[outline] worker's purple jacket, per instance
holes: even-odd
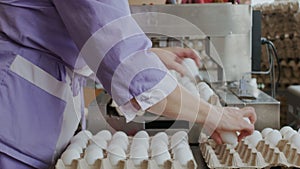
[[[80,116],[75,113],[76,105],[69,104],[80,90],[80,79],[67,74],[70,70],[75,75],[83,75],[79,72],[88,68],[94,72],[106,90],[121,108],[128,120],[133,120],[136,111],[130,104],[130,99],[135,98],[142,109],[146,109],[161,100],[172,92],[177,84],[167,72],[165,67],[154,53],[147,51],[152,46],[151,42],[141,30],[130,15],[130,11],[127,0],[0,0],[0,169],[38,168],[48,168],[53,165],[73,135],[79,122]]]

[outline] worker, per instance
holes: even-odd
[[[166,67],[177,70],[183,73],[180,63],[183,58],[190,57],[199,63],[197,56],[189,49],[178,48],[160,49],[151,49],[151,43],[132,18],[127,0],[20,0],[16,1],[8,0],[0,0],[0,169],[27,169],[36,168],[40,169],[53,167],[55,161],[67,145],[74,133],[79,123],[80,117],[80,94],[85,77],[96,76],[120,107],[128,120],[132,120],[137,110],[142,109],[158,114],[179,119],[209,124],[213,130],[212,138],[221,144],[220,131],[241,131],[240,139],[253,132],[256,118],[253,108],[236,109],[228,107],[224,108],[215,107],[189,93],[172,78]],[[241,120],[245,117],[250,118],[251,124]],[[208,116],[220,119],[216,121]]]

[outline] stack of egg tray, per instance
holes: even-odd
[[[279,85],[278,84],[279,89],[285,90],[289,85],[298,84],[300,83],[299,73],[299,68],[298,64],[300,65],[299,57],[300,51],[299,47],[300,41],[300,18],[299,3],[300,1],[296,0],[274,0],[269,2],[265,1],[261,1],[260,4],[253,6],[253,10],[258,10],[262,12],[261,25],[261,36],[266,38],[272,41],[276,47],[278,56],[280,61],[280,65],[275,64],[276,67],[280,66],[282,71],[281,78]],[[271,82],[268,75],[256,75],[258,86],[262,89],[270,90],[271,86]],[[265,47],[262,47],[261,54],[261,70],[267,70],[269,66],[268,52]],[[287,109],[285,107],[281,107],[281,110],[286,111],[281,114],[286,114]],[[282,97],[286,97],[283,94]]]
[[[208,140],[208,141],[200,144],[200,149],[207,164],[209,168],[259,168],[282,167],[284,168],[289,167],[293,167],[300,168],[300,152],[297,152],[297,149],[291,146],[291,143],[287,140],[281,139],[275,148],[271,146],[263,139],[258,143],[256,147],[253,147],[244,140],[241,141],[235,148],[228,144],[218,145],[212,140]]]
[[[126,154],[126,160],[122,160],[116,165],[112,165],[108,157],[107,158],[108,153],[105,149],[104,152],[104,158],[102,159],[98,159],[93,163],[95,164],[89,165],[87,162],[84,158],[86,151],[87,150],[83,149],[83,153],[80,154],[80,158],[72,161],[71,165],[65,165],[62,159],[58,159],[57,163],[56,164],[55,169],[197,169],[197,165],[194,156],[192,160],[188,161],[186,165],[181,165],[180,162],[174,159],[174,154],[172,154],[172,152],[171,145],[168,145],[169,149],[169,153],[171,154],[171,159],[166,161],[163,165],[158,165],[154,159],[151,159],[151,154],[149,151],[149,156],[148,160],[144,160],[140,165],[134,165],[133,160],[129,159],[130,155],[128,151]],[[131,145],[133,137],[128,137],[129,141],[129,148]],[[91,140],[89,140],[88,146],[89,144],[93,144]],[[152,138],[153,137],[150,137],[149,142],[149,144]],[[169,136],[169,140],[171,140],[171,136]]]

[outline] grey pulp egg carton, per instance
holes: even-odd
[[[187,164],[182,164],[182,161],[178,158],[174,152],[176,146],[180,148],[184,144],[171,145],[172,136],[168,136],[164,133],[167,139],[171,143],[167,145],[167,153],[170,155],[169,158],[159,165],[156,160],[157,159],[153,159],[151,146],[149,146],[152,142],[152,141],[155,136],[151,137],[147,140],[148,144],[147,152],[148,156],[137,165],[131,157],[131,150],[133,143],[134,137],[128,137],[128,144],[125,153],[126,157],[120,160],[116,163],[111,161],[111,159],[109,156],[110,150],[108,150],[110,145],[117,143],[113,141],[113,136],[106,140],[107,141],[107,145],[101,143],[100,142],[98,146],[100,147],[99,151],[103,149],[103,155],[99,158],[95,159],[91,162],[86,158],[88,149],[88,147],[98,141],[91,139],[95,136],[90,135],[88,140],[85,145],[82,146],[82,150],[72,147],[72,139],[70,144],[66,150],[58,160],[55,167],[57,169],[196,169],[197,165],[191,151],[190,146],[183,148],[188,149],[191,154],[190,159],[185,163]],[[68,162],[64,161],[63,154],[69,149],[76,150],[75,153],[79,151],[81,156],[75,156],[70,158]],[[179,143],[187,141],[187,133],[177,133],[184,134],[185,139],[180,139]],[[97,146],[94,148],[98,150]],[[141,145],[139,142],[139,146]]]
[[[247,137],[240,142],[235,147],[228,144],[218,145],[212,140],[207,140],[206,142],[200,143],[200,149],[205,160],[209,168],[263,168],[278,167],[289,168],[291,167],[300,168],[300,150],[299,146],[294,145],[291,140],[291,135],[289,138],[283,135],[272,145],[272,141],[277,139],[263,137],[253,145],[247,138]],[[298,135],[300,134],[295,132],[294,135]],[[274,139],[270,141],[270,139]],[[300,140],[296,140],[297,142]]]
[[[179,161],[174,161],[170,160],[165,162],[166,163],[162,166],[158,166],[156,162],[153,160],[149,160],[142,162],[143,163],[139,166],[135,166],[130,160],[121,161],[115,166],[110,163],[109,159],[105,158],[103,159],[99,159],[92,165],[87,164],[86,160],[82,158],[73,161],[71,165],[65,165],[61,159],[58,160],[56,164],[56,169],[194,169],[198,168],[196,166],[195,161],[189,161],[186,167],[181,166],[178,162]]]

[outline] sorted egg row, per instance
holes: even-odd
[[[99,159],[108,159],[112,166],[118,165],[120,161],[125,161],[129,159],[132,161],[135,166],[140,166],[143,161],[151,160],[155,161],[158,166],[163,166],[166,161],[178,161],[183,166],[187,166],[189,161],[194,161],[194,158],[188,143],[188,136],[186,132],[180,131],[170,137],[164,132],[160,132],[152,137],[149,137],[148,133],[144,131],[137,132],[133,137],[129,137],[123,132],[119,131],[112,135],[108,130],[103,130],[93,136],[89,131],[81,131],[71,139],[71,143],[61,157],[62,162],[66,165],[71,165],[73,160],[84,159],[88,165],[92,165]]]
[[[210,140],[205,143],[201,143],[200,149],[209,167],[216,168],[236,168],[247,167],[260,168],[276,166],[296,167],[300,167],[300,133],[294,130],[290,126],[286,126],[278,130],[269,128],[265,128],[262,132],[256,131],[251,135],[247,137],[243,140],[235,147],[227,144],[221,145],[217,145],[214,141]]]

